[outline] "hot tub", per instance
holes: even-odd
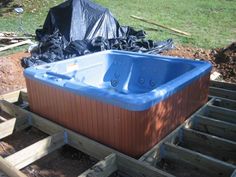
[[[211,69],[211,64],[207,62],[189,60],[177,58],[110,50],[49,64],[29,68],[24,71],[29,97],[30,109],[34,112],[77,132],[122,152],[133,157],[138,157],[147,151],[185,120],[202,105],[207,101],[208,88],[209,84],[209,76]]]

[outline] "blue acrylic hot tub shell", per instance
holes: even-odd
[[[209,62],[201,61],[196,61],[185,59],[157,55],[143,54],[130,52],[110,50],[87,55],[49,64],[28,68],[24,71],[25,77],[71,92],[114,105],[128,110],[137,111],[145,110],[151,107],[182,89],[200,77],[209,73],[212,67]]]

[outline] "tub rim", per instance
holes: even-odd
[[[170,60],[172,61],[188,63],[195,66],[195,68],[191,70],[184,73],[160,86],[155,88],[149,92],[143,93],[135,93],[127,94],[116,92],[110,92],[106,89],[104,89],[80,83],[73,83],[73,81],[67,82],[68,81],[56,82],[40,78],[35,76],[36,71],[40,71],[36,69],[38,67],[31,67],[24,70],[24,77],[35,80],[48,85],[68,91],[72,92],[77,95],[84,96],[100,101],[120,107],[132,111],[142,111],[146,110],[179,91],[193,82],[199,78],[211,72],[212,66],[209,61],[195,61],[191,59],[167,56],[148,54],[139,53],[123,51],[111,50],[104,51],[90,54],[90,56],[95,55],[114,54],[137,55],[135,56],[151,57],[155,59]],[[67,64],[68,60],[61,61],[40,65],[41,68],[48,65],[52,65],[59,62]],[[76,60],[88,57],[88,55],[72,58],[69,60]]]

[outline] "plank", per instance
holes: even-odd
[[[225,89],[230,90],[236,90],[236,84],[226,82],[214,81],[210,81],[210,86],[212,87],[216,87]]]
[[[12,134],[14,130],[16,121],[16,118],[13,118],[4,122],[0,123],[0,139],[1,139],[8,136]]]
[[[183,128],[183,142],[184,146],[193,150],[195,150],[204,154],[205,151],[207,154],[204,155],[208,155],[208,153],[216,155],[219,159],[231,159],[234,157],[236,157],[236,142],[231,141],[204,133],[197,131],[191,129]]]
[[[3,37],[1,36],[0,35],[0,40],[22,40],[26,39],[30,39],[34,38],[30,36],[31,37],[19,36],[20,37],[16,36],[6,36],[8,37],[4,36]]]
[[[31,42],[31,40],[29,39],[27,40],[25,40],[14,44],[8,45],[4,47],[2,47],[0,48],[0,52],[3,51],[16,47],[28,44],[32,43]]]
[[[66,130],[68,133],[68,144],[77,149],[87,154],[89,154],[97,159],[102,159],[112,153],[120,154],[119,153],[119,152],[115,150],[90,139],[84,136],[78,134],[74,132],[67,130]]]
[[[115,154],[113,153],[107,157],[103,160],[99,162],[91,168],[89,169],[79,176],[80,177],[94,176],[99,177],[107,177],[113,173],[113,172],[118,171],[122,173],[124,173],[131,176],[140,177],[146,176],[151,177],[174,177],[174,176],[165,172],[148,165],[146,165],[142,163],[141,162],[129,157],[122,154]]]
[[[236,101],[228,99],[220,98],[216,98],[212,101],[211,105],[225,108],[233,110],[236,110]]]
[[[9,102],[14,103],[12,102],[17,102],[20,94],[20,90],[19,90],[9,93],[1,95],[0,96],[0,100],[7,100]]]
[[[204,171],[206,171],[214,175],[215,176],[230,176],[236,167],[235,165],[229,164],[211,157],[207,156],[197,152],[187,149],[168,143],[164,143],[164,150],[165,158],[167,159],[176,160],[179,162],[181,162],[182,161],[192,165]]]
[[[28,95],[26,91],[25,90],[21,90],[20,93],[19,97],[19,101],[24,102],[28,102]]]
[[[108,177],[118,169],[116,163],[116,155],[114,154],[110,154],[112,155],[107,156],[104,160],[100,161],[92,167],[77,177],[86,177],[90,176],[103,177]]]
[[[219,97],[228,98],[226,99],[236,100],[236,91],[234,90],[229,90],[221,88],[214,87],[210,87],[209,90],[209,95]]]
[[[122,154],[118,154],[117,157],[117,162],[118,170],[122,172],[124,172],[128,175],[138,177],[145,177],[143,176],[150,177],[175,177],[175,176],[166,172],[149,165],[146,163],[139,161],[138,161],[135,159]]]
[[[4,173],[10,177],[27,177],[26,175],[16,169],[15,167],[11,166],[12,165],[8,163],[4,158],[0,156],[0,171],[4,172]]]
[[[55,150],[61,147],[65,144],[64,137],[64,132],[60,132],[56,134],[43,139],[11,155],[5,158],[6,161],[17,169],[21,169],[27,166],[33,162],[37,160]]]
[[[236,125],[231,123],[219,120],[205,116],[200,115],[196,115],[196,118],[194,122],[190,127],[196,130],[210,134],[217,136],[234,141],[236,141]]]
[[[3,122],[7,121],[7,119],[1,116],[0,117],[0,121],[4,121]]]
[[[234,110],[229,109],[215,106],[211,105],[209,105],[206,108],[206,112],[208,113],[204,116],[208,116],[215,119],[224,121],[236,124],[236,111]]]
[[[22,89],[12,92],[6,94],[0,95],[0,100],[5,100],[11,103],[22,102],[28,102],[28,98],[27,91],[26,89]]]
[[[235,169],[231,176],[232,177],[236,177],[236,169]]]
[[[148,23],[162,28],[170,30],[170,31],[178,33],[183,35],[190,36],[191,36],[191,34],[177,29],[171,27],[165,26],[149,20],[145,19],[144,18],[133,15],[131,15],[132,18],[142,21],[146,23]]]
[[[7,113],[16,118],[14,129],[14,131],[19,131],[26,128],[30,126],[30,116],[26,114],[22,114],[21,112],[17,111],[18,107],[13,104],[10,103],[4,100],[0,100],[0,109]]]

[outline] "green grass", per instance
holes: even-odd
[[[236,40],[236,4],[235,0],[166,0],[129,0],[131,1],[123,0],[96,0],[94,1],[110,9],[114,16],[119,20],[120,24],[132,26],[138,29],[145,29],[151,27],[160,29],[160,31],[147,31],[148,37],[149,39],[162,40],[169,38],[173,38],[177,44],[206,48],[211,48],[222,47]],[[52,1],[44,0],[23,0],[26,11],[23,16],[23,25],[26,31],[32,33],[43,24],[45,18],[49,8],[61,2],[63,0],[56,0]],[[188,32],[192,34],[191,38],[188,38],[174,35],[167,30],[163,30],[159,28],[131,18],[130,15],[136,15],[159,23],[168,26]],[[0,31],[15,31],[18,29],[19,19],[15,13],[11,11],[0,17]],[[37,10],[34,10],[35,6]],[[0,13],[2,13],[3,9]]]

